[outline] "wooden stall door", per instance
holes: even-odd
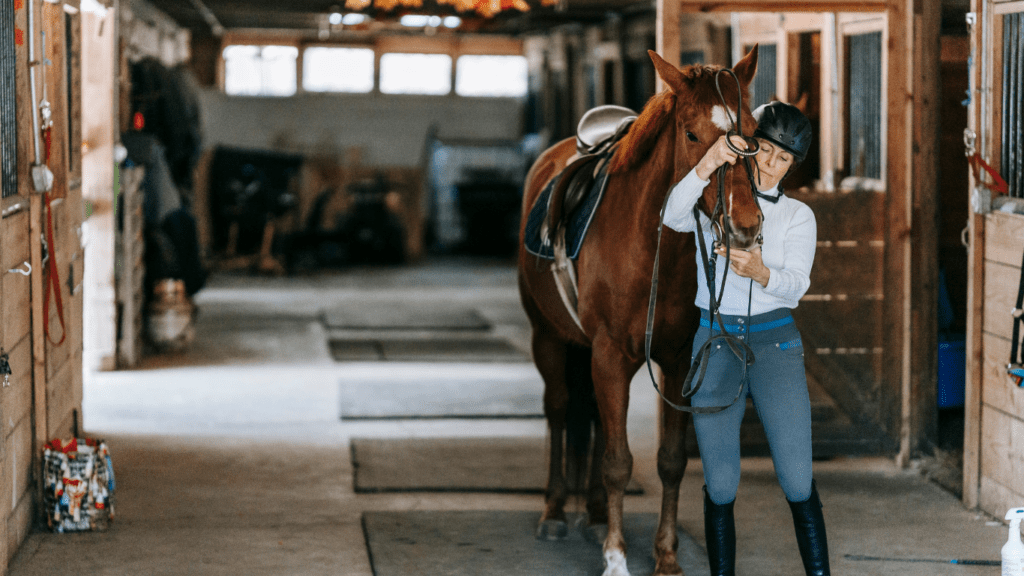
[[[977,506],[1000,518],[1008,508],[1018,506],[1024,498],[1024,390],[1006,374],[1012,342],[1013,316],[1021,274],[1021,262],[1024,251],[1024,215],[996,211],[986,214],[970,214],[970,234],[967,339],[967,382],[965,403],[964,500],[969,507]],[[1024,2],[994,2],[978,0],[973,4],[977,20],[972,28],[972,53],[982,55],[972,73],[972,95],[968,128],[977,135],[977,152],[1008,181],[1008,194],[1018,206],[1024,196],[1024,162],[1021,155],[1024,120],[1024,94],[1021,90],[1024,68]],[[984,191],[987,184],[973,176],[970,184],[976,192]],[[978,89],[980,83],[989,89]]]
[[[881,401],[883,336],[882,332],[884,223],[881,217],[885,194],[867,191],[826,193],[804,191],[791,193],[787,191],[788,195],[808,205],[815,214],[818,230],[818,242],[809,290],[793,313],[804,341],[805,361],[809,380],[816,381],[853,421],[866,449],[886,449],[876,419]]]

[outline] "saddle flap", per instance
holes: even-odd
[[[603,105],[588,110],[580,120],[577,129],[576,139],[577,149],[582,154],[592,153],[613,137],[636,119],[637,115],[633,110],[621,106],[611,105]]]
[[[548,208],[543,232],[549,234],[557,229],[564,218],[578,202],[579,193],[575,194],[576,198],[567,198],[567,192],[577,179],[576,177],[584,167],[598,161],[598,156],[579,156],[567,166],[561,173],[551,192],[548,202]],[[573,188],[580,188],[579,183]]]

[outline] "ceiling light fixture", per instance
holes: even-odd
[[[438,5],[448,5],[460,12],[472,11],[484,17],[492,17],[504,11],[513,9],[523,12],[530,11],[530,5],[526,0],[435,0]],[[372,5],[376,9],[387,11],[399,8],[421,8],[424,0],[346,0],[344,8],[354,11],[360,11],[368,8]],[[554,6],[563,0],[539,0],[540,5],[546,7]]]

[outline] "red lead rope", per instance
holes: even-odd
[[[58,346],[64,342],[66,337],[66,328],[64,316],[61,288],[56,260],[56,247],[53,234],[52,210],[48,191],[44,196],[44,201],[47,221],[46,226],[46,238],[49,254],[49,285],[44,294],[44,333],[53,346]],[[50,336],[49,327],[49,306],[51,290],[54,294],[56,307],[62,332],[61,339],[55,343]]]
[[[989,187],[997,193],[1008,194],[1008,184],[993,167],[986,162],[982,158],[979,153],[975,153],[971,156],[968,156],[969,163],[974,170],[975,180],[980,183],[984,182],[979,169],[984,169],[991,178],[993,184]]]

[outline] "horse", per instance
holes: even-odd
[[[523,248],[527,216],[547,183],[558,175],[576,152],[574,139],[563,140],[544,151],[530,168],[524,185],[517,268],[520,299],[532,327],[532,358],[544,382],[543,404],[549,432],[549,469],[543,511],[535,536],[559,540],[569,534],[564,507],[570,490],[582,492],[587,460],[591,461],[586,495],[587,533],[594,539],[603,540],[604,576],[629,576],[622,525],[624,492],[632,473],[632,456],[627,443],[626,421],[630,381],[645,361],[645,332],[656,246],[660,245],[660,289],[657,293],[651,357],[660,369],[662,390],[666,397],[680,400],[700,313],[694,304],[698,278],[694,235],[665,230],[659,241],[661,208],[671,188],[697,164],[713,143],[730,128],[727,119],[733,118],[742,134],[752,134],[755,124],[745,97],[740,111],[737,105],[757,70],[757,46],[732,68],[735,78],[717,82],[718,66],[674,67],[653,51],[648,51],[656,70],[668,88],[653,96],[619,142],[609,163],[607,187],[576,259],[579,324],[567,310],[549,267]],[[654,547],[657,576],[682,574],[677,557],[676,520],[680,485],[687,463],[685,436],[690,415],[659,402],[659,443],[657,467],[662,486],[662,503]],[[718,225],[734,238],[756,238],[763,218],[753,194],[752,181],[738,168],[714,173],[698,204],[705,218],[715,213],[718,179],[724,180],[726,220],[719,214]]]

